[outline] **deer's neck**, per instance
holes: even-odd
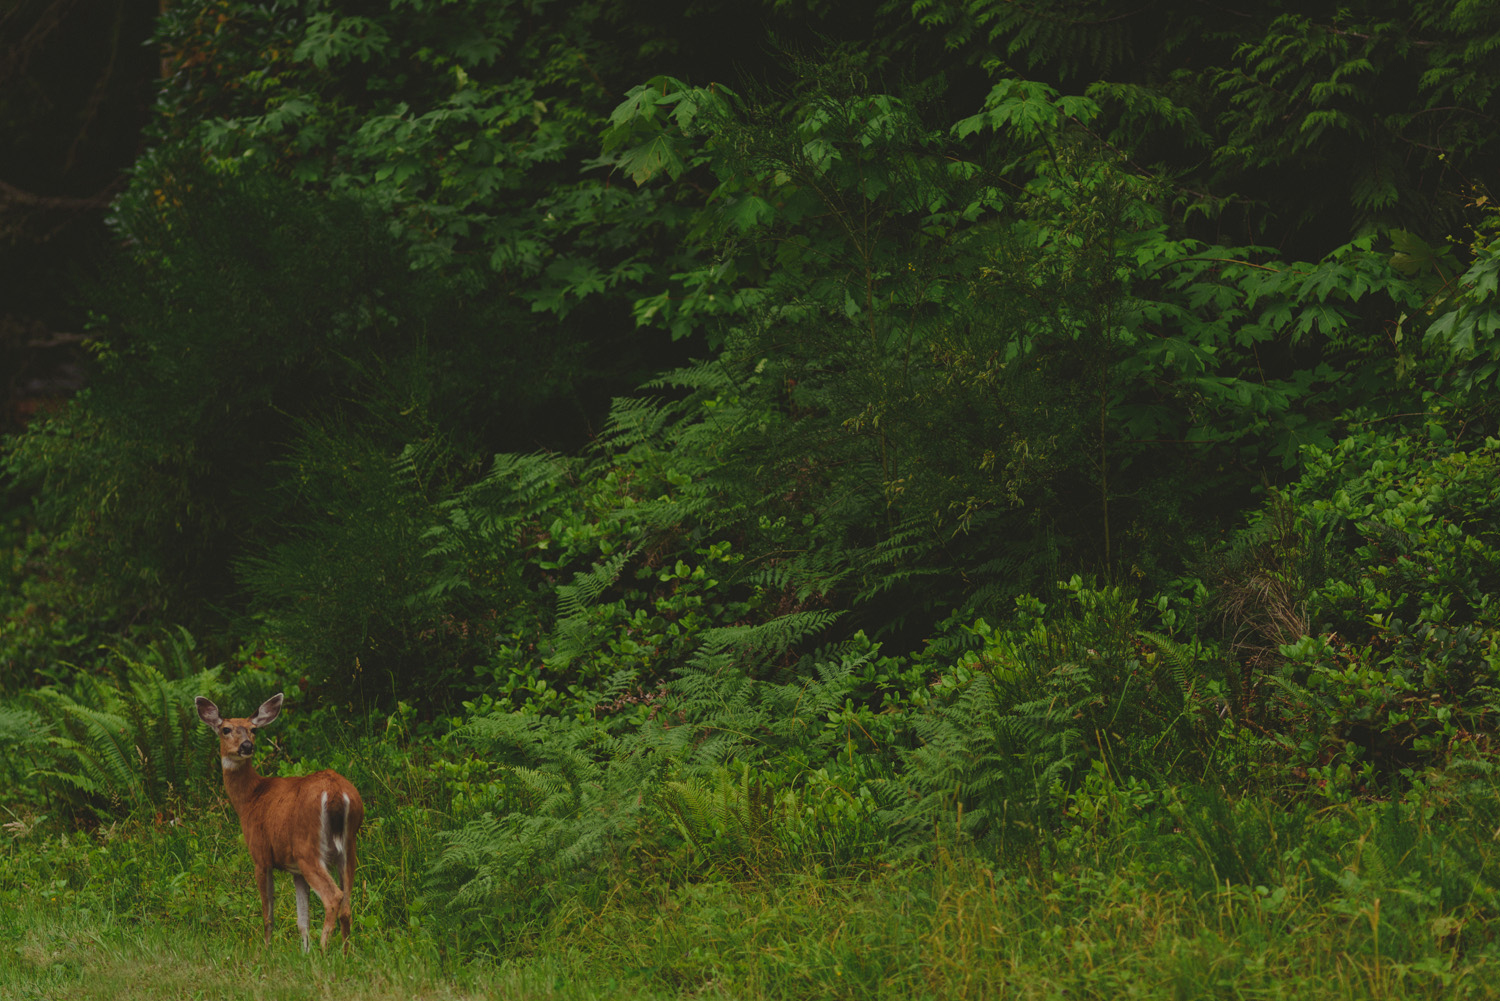
[[[224,784],[230,801],[238,809],[250,799],[265,780],[257,773],[249,759],[240,759],[222,758]]]

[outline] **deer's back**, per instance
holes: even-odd
[[[268,854],[274,867],[299,871],[298,859],[326,853],[324,846],[331,837],[337,836],[345,843],[352,842],[363,820],[363,804],[358,791],[350,781],[332,770],[323,770],[306,776],[264,778],[240,814],[247,844],[253,854]]]

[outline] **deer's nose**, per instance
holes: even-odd
[[[242,756],[250,756],[253,751],[253,742],[248,740],[241,743],[238,753]]]

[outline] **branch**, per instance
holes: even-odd
[[[58,196],[48,196],[33,194],[0,180],[0,205],[7,203],[39,208],[73,210],[89,210],[108,207],[121,182],[117,178],[96,194],[84,197]]]

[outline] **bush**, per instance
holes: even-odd
[[[1027,844],[1059,820],[1071,791],[1097,766],[1118,778],[1203,773],[1209,766],[1228,690],[1221,660],[1195,641],[1182,642],[1141,629],[1139,606],[1118,587],[1092,588],[1076,578],[1059,586],[1065,598],[1052,606],[1030,596],[1018,600],[1014,621],[996,628],[981,619],[966,629],[979,642],[939,677],[930,711],[916,716],[912,725],[925,744],[911,754],[909,779],[928,815],[957,815],[965,833],[999,852],[1007,843]]]
[[[1281,618],[1298,626],[1280,631],[1274,658],[1267,642],[1257,649],[1265,683],[1258,686],[1259,711],[1292,762],[1332,795],[1369,790],[1441,763],[1463,746],[1491,747],[1500,713],[1500,506],[1494,484],[1500,472],[1500,443],[1491,438],[1462,448],[1434,426],[1427,440],[1363,431],[1328,449],[1308,449],[1301,477],[1263,511],[1240,551],[1259,553],[1258,559],[1234,563],[1250,580],[1277,581],[1277,587],[1221,579],[1219,590],[1239,589],[1232,616],[1243,623]],[[1272,524],[1278,545],[1263,545]]]

